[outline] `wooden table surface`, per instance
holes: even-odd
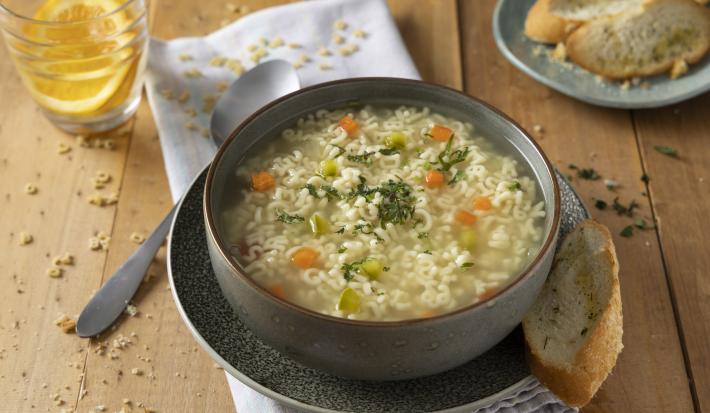
[[[140,314],[125,318],[115,330],[91,342],[63,332],[53,324],[59,314],[77,315],[89,297],[137,246],[129,240],[131,232],[149,233],[171,206],[157,134],[148,105],[143,101],[134,122],[109,135],[117,144],[115,150],[79,147],[74,138],[58,131],[38,112],[2,47],[0,54],[0,265],[0,412],[73,411],[87,412],[102,404],[111,412],[120,410],[126,398],[135,412],[146,406],[161,412],[227,412],[235,409],[223,374],[193,339],[178,315],[169,290],[165,266],[165,251],[161,251],[135,301]],[[594,217],[611,228],[619,255],[624,317],[624,350],[613,373],[585,412],[710,412],[710,254],[710,141],[708,137],[710,94],[664,109],[637,111],[603,109],[572,100],[532,80],[509,64],[495,48],[490,25],[495,0],[390,0],[391,12],[424,79],[459,89],[490,102],[532,131],[539,124],[544,130],[534,135],[560,170],[572,174],[569,164],[595,168],[602,176],[620,182],[617,192],[610,192],[601,181],[572,180],[589,207],[597,199],[639,202],[638,216],[657,224],[656,229],[637,231],[629,239],[618,235],[633,219],[593,208]],[[152,33],[161,38],[206,34],[240,15],[230,12],[222,1],[180,1],[159,3],[152,10]],[[94,192],[90,179],[99,170],[110,173],[112,180],[102,192],[121,191],[118,204],[99,208],[86,202],[87,195]],[[75,265],[66,267],[62,278],[49,278],[46,273],[53,256],[67,252],[76,256]],[[86,242],[100,230],[112,236],[109,251],[90,251]],[[285,1],[238,1],[252,11]],[[657,144],[678,149],[678,160],[655,151]],[[20,231],[35,237],[30,245],[18,246]],[[37,184],[38,194],[30,195],[23,191],[26,183]],[[123,348],[113,348],[113,342],[124,337],[132,341]],[[59,142],[72,146],[68,154],[57,154]],[[647,185],[641,179],[643,173],[651,177]],[[100,350],[101,342],[108,342],[108,349]]]

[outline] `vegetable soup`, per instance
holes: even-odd
[[[486,299],[513,280],[540,250],[543,234],[544,203],[538,197],[537,184],[512,157],[503,154],[484,137],[477,136],[473,125],[432,112],[429,108],[365,106],[360,109],[319,111],[299,120],[293,127],[283,131],[281,138],[250,156],[235,169],[238,181],[246,183],[222,217],[232,255],[252,278],[280,298],[320,313],[349,319],[383,321],[431,317]]]

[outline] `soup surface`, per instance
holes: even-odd
[[[388,108],[367,106],[357,110],[320,111],[299,120],[293,128],[284,130],[281,138],[238,165],[237,178],[248,183],[222,217],[231,252],[251,277],[278,297],[321,313],[350,319],[386,321],[436,316],[487,298],[517,275],[540,249],[545,204],[537,199],[536,181],[522,174],[515,160],[496,151],[484,137],[476,136],[473,125],[417,107]]]

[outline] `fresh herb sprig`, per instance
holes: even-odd
[[[461,147],[453,151],[452,150],[453,141],[454,137],[452,136],[448,141],[443,151],[437,156],[438,162],[435,162],[439,165],[436,169],[442,172],[448,172],[454,165],[465,161],[471,149],[467,146]]]
[[[305,221],[305,218],[301,216],[288,214],[288,213],[281,209],[275,210],[277,216],[276,220],[283,223],[290,224],[301,223]]]
[[[656,145],[653,149],[660,153],[671,157],[678,158],[679,155],[677,149],[674,148],[669,146],[661,145]]]

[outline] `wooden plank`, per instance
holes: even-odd
[[[141,313],[139,317],[126,319],[112,332],[101,337],[100,342],[110,343],[120,335],[126,336],[134,343],[123,349],[113,351],[119,357],[113,360],[107,353],[100,355],[92,350],[88,355],[85,387],[89,392],[79,403],[79,409],[87,409],[100,404],[106,405],[109,410],[119,408],[124,398],[131,400],[134,406],[139,402],[161,411],[231,411],[233,403],[222,372],[214,368],[209,358],[197,345],[180,320],[166,286],[167,281],[164,269],[164,255],[160,255],[152,271],[157,277],[142,288],[135,301]],[[147,234],[169,208],[170,201],[162,163],[154,161],[160,157],[160,150],[155,129],[147,106],[144,102],[139,111],[129,150],[121,197],[116,218],[113,246],[109,254],[104,278],[108,276],[136,248],[127,238],[135,231]],[[224,4],[217,2],[199,5],[185,1],[166,8],[154,15],[154,33],[163,38],[202,34],[217,28],[226,13]],[[412,48],[421,38],[433,35],[437,20],[448,19],[456,20],[455,2],[449,1],[447,6],[430,13],[436,7],[433,1],[413,13],[414,0],[391,3],[398,23],[407,25],[405,40]],[[436,58],[449,63],[434,71],[433,58],[424,54],[415,57],[417,64],[430,79],[456,87],[461,86],[460,65],[458,47],[458,30],[455,26],[448,32],[453,38],[445,42],[444,36],[437,34],[438,41],[445,45],[456,45],[456,49],[440,47]],[[280,1],[239,2],[254,10]],[[140,376],[131,375],[132,368],[139,368],[144,373]]]
[[[389,4],[405,43],[423,79],[432,82],[458,89],[462,89],[461,60],[457,5],[455,0],[390,0]]]
[[[0,47],[0,96],[6,97],[0,100],[0,232],[0,277],[4,286],[0,291],[0,395],[3,411],[28,412],[34,410],[57,409],[49,394],[59,394],[65,408],[74,403],[78,389],[77,379],[82,372],[86,346],[84,342],[59,330],[53,323],[62,312],[74,317],[82,308],[86,300],[100,284],[106,253],[88,250],[88,239],[97,231],[112,232],[115,206],[101,208],[87,203],[86,197],[95,191],[90,180],[98,170],[108,172],[113,178],[107,189],[99,191],[107,195],[120,187],[127,150],[126,138],[114,137],[117,147],[113,150],[79,147],[73,138],[54,128],[42,115],[23,86],[4,47]],[[49,278],[46,273],[53,257],[66,252],[75,256],[75,265],[66,267],[62,279]],[[25,246],[18,246],[19,234],[23,230],[34,236],[34,242]],[[39,189],[37,195],[27,195],[23,190],[25,183],[35,183]],[[68,154],[57,154],[59,142],[72,146]]]
[[[86,387],[88,394],[78,403],[79,411],[86,411],[97,405],[105,405],[109,411],[120,410],[124,399],[130,399],[134,407],[140,402],[161,412],[182,411],[229,411],[233,405],[223,372],[215,367],[207,354],[200,349],[181,320],[173,302],[166,272],[164,247],[149,272],[152,276],[141,288],[133,301],[140,313],[135,317],[127,317],[112,331],[93,341],[86,364]],[[147,235],[169,210],[172,204],[163,165],[160,161],[161,153],[156,129],[147,103],[143,102],[137,116],[123,179],[123,189],[115,221],[115,228],[104,274],[105,280],[138,246],[129,240],[133,232]],[[115,349],[113,343],[122,336],[132,341],[124,349]],[[101,354],[95,350],[104,342],[108,348]],[[132,374],[133,369],[139,369],[140,374]]]
[[[616,196],[626,203],[635,198],[641,205],[639,214],[651,217],[650,201],[640,194],[646,189],[639,179],[643,172],[629,112],[594,107],[563,96],[530,79],[505,60],[494,44],[491,27],[494,0],[461,1],[462,35],[465,91],[484,99],[508,113],[530,131],[536,123],[544,128],[544,133],[537,135],[538,140],[558,168],[569,174],[567,164],[572,163],[585,167],[593,167],[605,177],[617,180],[622,186],[613,194],[599,181],[581,181],[577,179],[573,182],[589,205],[595,197],[610,201]],[[586,411],[593,412],[691,412],[693,408],[681,347],[656,235],[653,231],[638,233],[631,238],[622,238],[617,235],[631,220],[609,211],[595,211],[596,218],[609,227],[614,235],[621,267],[621,287],[624,311],[624,350],[613,373]]]
[[[708,138],[710,123],[705,109],[710,103],[710,95],[706,94],[675,107],[635,112],[634,116],[643,160],[650,179],[649,187],[655,215],[658,222],[661,246],[685,346],[690,376],[693,381],[698,411],[710,411],[710,278],[710,257],[707,253],[710,242],[710,221],[707,216],[710,209],[710,142]],[[678,150],[680,154],[678,160],[655,151],[654,146],[669,146]]]

